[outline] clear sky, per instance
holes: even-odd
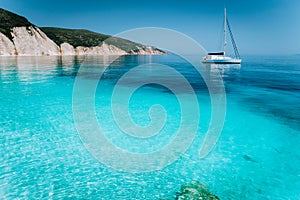
[[[150,1],[136,0],[127,1],[93,0],[10,0],[0,0],[0,7],[24,16],[37,26],[46,26],[85,29],[112,35],[134,28],[147,27],[158,27],[174,29],[191,37],[203,45],[204,48],[210,51],[215,51],[220,49],[221,45],[223,10],[225,5],[227,8],[229,21],[230,21],[235,39],[241,54],[293,54],[300,53],[300,0],[193,0],[154,0]]]

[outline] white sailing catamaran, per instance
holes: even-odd
[[[204,57],[202,63],[206,63],[225,64],[240,64],[241,62],[240,56],[235,42],[233,36],[229,23],[229,22],[226,16],[226,7],[224,10],[224,34],[223,43],[224,41],[223,47],[223,51],[220,52],[208,53],[208,55]],[[227,26],[230,34],[231,42],[232,43],[235,55],[235,58],[233,58],[226,56],[226,44],[227,46],[226,37],[226,28]]]

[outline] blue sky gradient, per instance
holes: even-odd
[[[209,51],[215,51],[221,48],[223,9],[226,5],[228,12],[228,16],[237,44],[242,55],[251,54],[293,54],[300,53],[300,27],[299,23],[300,19],[300,0],[224,0],[204,1],[200,0],[196,1],[187,0],[183,1],[169,0],[135,1],[105,1],[87,0],[83,1],[59,0],[44,1],[38,0],[1,0],[0,7],[24,16],[37,26],[63,27],[67,28],[86,29],[102,33],[113,35],[133,28],[150,27],[156,27],[169,28],[183,33],[193,38]]]

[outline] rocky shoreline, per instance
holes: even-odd
[[[33,26],[25,27],[15,27],[11,29],[12,41],[7,36],[0,32],[0,56],[39,56],[78,55],[129,55],[134,54],[132,55],[140,54],[138,55],[157,54],[163,54],[164,52],[150,46],[146,46],[143,48],[136,46],[136,50],[127,52],[113,45],[108,44],[104,41],[101,45],[90,47],[86,47],[82,46],[74,47],[70,44],[65,42],[59,46],[52,40],[42,31],[37,27]]]

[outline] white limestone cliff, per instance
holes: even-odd
[[[33,56],[56,55],[116,55],[139,54],[161,54],[164,53],[152,47],[144,47],[142,48],[137,46],[138,51],[127,52],[113,45],[108,44],[104,41],[100,46],[88,47],[79,46],[75,48],[70,44],[65,42],[59,46],[53,41],[42,31],[38,28],[34,26],[23,27],[14,27],[11,31],[12,41],[6,36],[0,32],[0,56]]]
[[[61,55],[75,55],[75,50],[73,46],[68,43],[65,42],[60,45],[60,49]]]
[[[89,47],[85,47],[79,46],[75,48],[76,55],[124,55],[128,54],[127,52],[113,45],[110,45],[104,42],[103,42],[101,46]]]
[[[11,33],[13,37],[13,42],[15,46],[16,54],[19,55],[29,56],[54,55],[60,55],[59,48],[52,40],[48,38],[46,34],[36,27],[31,26],[29,27],[15,27],[13,28]]]
[[[101,46],[101,49],[99,49],[99,53],[102,53],[104,55],[123,55],[127,54],[127,52],[113,45],[108,44],[104,42],[103,42]]]
[[[13,42],[10,41],[5,35],[0,32],[0,55],[9,56],[15,55],[15,47],[13,43]]]
[[[150,46],[149,46],[144,47],[144,49],[138,46],[135,47],[138,49],[138,52],[135,51],[131,51],[130,54],[139,55],[143,55],[158,54],[163,54],[164,52],[158,50]]]

